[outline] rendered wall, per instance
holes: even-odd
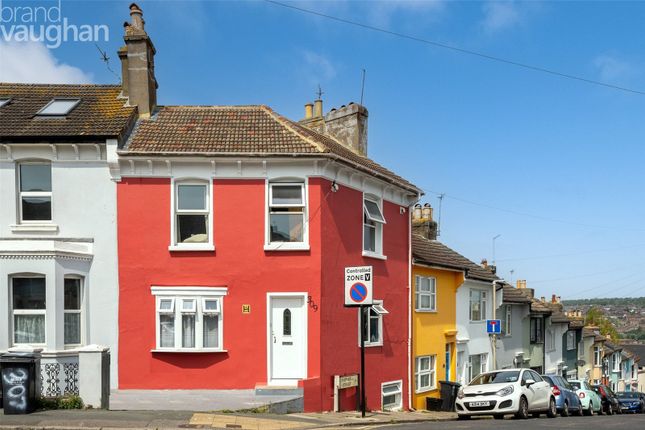
[[[446,360],[445,353],[446,342],[452,344],[451,360],[449,364],[451,371],[450,380],[454,381],[456,377],[456,355],[455,346],[456,338],[455,334],[456,328],[456,290],[462,284],[464,279],[463,272],[434,269],[414,265],[412,279],[412,311],[413,351],[411,359],[412,372],[410,381],[413,391],[413,400],[412,407],[416,409],[426,409],[426,397],[440,398],[440,381],[445,379]],[[436,354],[436,372],[435,376],[436,388],[423,392],[417,392],[415,385],[415,357]],[[421,276],[432,277],[436,278],[436,312],[430,312],[416,311],[415,279],[416,275]]]
[[[320,190],[316,180],[309,181],[310,251],[264,251],[265,201],[265,180],[216,179],[212,182],[213,216],[210,223],[214,236],[215,252],[177,252],[168,250],[170,238],[170,179],[124,178],[118,187],[119,218],[120,288],[120,352],[119,389],[248,389],[267,382],[267,292],[307,292],[314,303],[320,303],[320,215],[312,215],[319,204]],[[151,352],[155,347],[155,301],[150,291],[151,285],[168,286],[226,286],[229,294],[223,299],[223,345],[227,352],[211,353],[187,353]],[[320,375],[319,315],[321,311],[308,306],[308,378]],[[242,314],[242,304],[252,305],[250,314]]]
[[[332,408],[333,395],[332,376],[360,372],[360,353],[358,331],[358,310],[344,307],[344,267],[370,265],[374,272],[374,299],[382,300],[389,314],[383,316],[383,328],[384,346],[366,347],[366,361],[367,405],[369,409],[381,410],[381,383],[402,380],[402,408],[408,408],[407,383],[408,356],[407,343],[408,328],[409,230],[409,212],[401,213],[401,206],[385,201],[383,211],[387,223],[384,227],[383,237],[385,260],[362,256],[363,195],[360,191],[344,186],[334,193],[330,193],[331,181],[321,180],[322,206],[322,277],[323,293],[321,305],[321,361],[322,407],[327,410]],[[353,389],[342,394],[341,408],[347,410],[356,408]]]

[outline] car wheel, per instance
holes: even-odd
[[[562,409],[561,413],[560,413],[562,417],[567,417],[570,415],[569,410],[568,402],[566,401],[565,401]]]
[[[548,418],[554,418],[557,416],[557,412],[556,403],[554,398],[550,398],[549,405],[549,409],[547,410],[547,414],[546,414]]]
[[[527,419],[528,417],[528,403],[525,397],[521,396],[519,403],[519,407],[517,412],[514,416],[518,419]]]
[[[501,420],[505,419],[503,414],[496,414],[495,416],[494,414],[494,419]]]
[[[585,411],[584,410],[584,414],[589,416],[593,416],[594,413],[593,404],[590,400],[589,404],[589,408]]]

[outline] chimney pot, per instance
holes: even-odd
[[[488,263],[487,259],[482,259],[480,264],[483,268],[487,268],[488,267]]]
[[[320,99],[318,99],[314,101],[313,113],[313,117],[317,118],[321,118],[323,115],[323,101]]]
[[[545,297],[543,296],[541,296],[540,301],[544,303],[545,303]]]
[[[432,221],[432,216],[433,210],[429,203],[425,203],[422,210],[422,218],[427,221]]]
[[[305,119],[311,119],[313,115],[313,106],[315,106],[311,103],[307,103],[306,105],[305,103]]]
[[[554,294],[552,294],[551,303],[553,304],[557,303],[556,295]]]
[[[414,205],[413,216],[413,220],[420,220],[422,216],[422,211],[421,204],[418,203]]]
[[[143,13],[140,7],[136,3],[132,3],[129,8],[130,8],[130,13],[132,21],[132,26],[137,29],[144,31],[144,26]]]

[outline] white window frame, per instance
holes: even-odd
[[[293,250],[307,251],[310,249],[309,242],[309,221],[308,210],[309,204],[308,179],[273,179],[265,181],[265,236],[264,251],[295,251]],[[280,208],[298,207],[302,208],[303,228],[302,242],[291,242],[271,241],[271,207]],[[292,204],[272,204],[273,196],[273,186],[300,186],[302,191],[302,205]]]
[[[415,362],[415,392],[420,393],[429,391],[433,390],[437,388],[436,373],[436,355],[426,355],[422,356],[417,356]],[[421,376],[429,375],[429,386],[420,386]],[[421,369],[422,360],[428,358],[429,365],[428,369]]]
[[[600,367],[602,366],[601,347],[597,346],[594,346],[593,348],[594,360],[593,365],[596,367]]]
[[[469,322],[485,322],[487,317],[488,290],[483,289],[479,288],[470,288],[469,295]],[[480,295],[479,297],[480,313],[480,319],[473,319],[473,292],[477,291]]]
[[[383,200],[371,194],[363,194],[363,198],[361,214],[361,222],[362,252],[363,256],[385,260],[388,258],[384,255],[383,236],[384,225],[387,224],[383,209]],[[365,227],[374,228],[375,242],[375,250],[373,251],[366,249],[365,238]],[[365,204],[365,201],[369,201],[377,205],[382,219],[382,221],[370,215]],[[365,221],[366,216],[372,224],[366,224]]]
[[[620,354],[614,353],[612,355],[612,368],[613,372],[620,372],[620,362],[621,362],[620,358]]]
[[[575,338],[576,338],[575,333],[575,331],[568,330],[566,336],[566,343],[567,351],[570,351],[575,349],[576,345]]]
[[[506,305],[505,314],[505,320],[504,335],[509,337],[512,336],[512,305]]]
[[[227,352],[224,348],[224,298],[227,294],[227,287],[169,287],[151,286],[151,292],[155,299],[155,324],[156,340],[154,352],[192,353]],[[218,348],[207,348],[203,346],[203,333],[204,315],[218,315]],[[160,314],[174,314],[174,341],[175,347],[161,347],[160,318]],[[195,314],[195,348],[182,348],[182,318],[184,314]],[[204,311],[206,300],[219,300],[217,311],[210,310]],[[160,302],[165,299],[172,299],[172,311],[160,309]],[[193,300],[194,306],[190,309],[182,309],[183,300]]]
[[[373,300],[372,306],[366,307],[367,309],[368,315],[366,323],[367,325],[367,332],[368,336],[364,343],[365,347],[383,346],[383,315],[390,313],[383,307],[383,300]],[[378,323],[379,337],[378,341],[374,342],[369,342],[370,336],[370,318],[378,318]],[[358,307],[358,345],[360,346],[361,339],[362,333],[360,327],[361,312],[362,308]],[[370,314],[372,310],[376,313],[376,317],[372,317]]]
[[[381,409],[385,411],[385,410],[390,411],[397,411],[402,410],[403,392],[402,390],[403,386],[403,381],[401,380],[395,381],[385,382],[381,384]],[[387,394],[387,396],[393,395],[399,400],[393,407],[386,409],[384,402],[384,398]],[[384,393],[384,389],[389,386],[394,386],[395,384],[399,390],[389,393]]]
[[[17,168],[17,184],[16,182],[18,201],[18,205],[19,223],[25,225],[52,224],[54,216],[53,182],[53,166],[51,161],[45,160],[34,160],[30,161],[21,161],[16,164]],[[52,191],[47,192],[45,191],[22,191],[21,186],[21,165],[50,165],[50,180]],[[50,200],[50,219],[46,220],[23,220],[23,197],[48,197]]]
[[[215,250],[214,242],[213,201],[213,185],[212,180],[208,179],[184,178],[173,178],[171,182],[171,202],[170,213],[171,219],[170,244],[168,248],[171,251],[211,251]],[[208,241],[201,243],[182,243],[178,241],[178,234],[177,216],[181,214],[190,215],[205,215],[207,218],[206,222]],[[206,187],[206,210],[179,210],[178,187],[181,185],[198,185]]]
[[[437,297],[436,278],[432,277],[417,275],[415,281],[415,311],[420,312],[437,312]],[[421,302],[421,297],[429,297],[430,303],[430,307],[422,307]],[[429,291],[421,291],[420,287],[423,280],[427,280],[430,288]]]
[[[488,353],[481,353],[479,354],[473,354],[468,356],[468,379],[467,383],[473,380],[472,379],[480,374],[484,373],[488,371]],[[478,356],[480,361],[480,368],[478,374],[473,376],[472,367],[472,360],[474,356]]]
[[[73,348],[85,345],[86,341],[86,334],[84,321],[85,311],[84,313],[85,305],[85,279],[83,276],[70,274],[71,275],[65,275],[64,279],[79,279],[80,291],[79,290],[80,298],[80,310],[66,310],[64,307],[64,300],[63,303],[63,314],[79,314],[80,326],[80,344],[65,344],[65,348]],[[65,285],[63,281],[63,298],[65,293]],[[64,331],[64,318],[63,321],[63,343],[65,334]]]
[[[9,313],[10,321],[10,336],[9,343],[13,346],[22,346],[26,345],[35,346],[45,346],[47,342],[47,318],[46,314],[47,308],[47,277],[43,274],[14,274],[9,276],[9,305],[10,315]],[[13,309],[13,278],[39,278],[45,280],[45,309],[31,310]],[[16,343],[15,338],[14,315],[44,315],[44,328],[45,338],[43,343]]]
[[[65,117],[77,107],[81,101],[81,99],[73,98],[64,98],[58,97],[51,100],[36,113],[36,116],[49,117]],[[68,108],[64,113],[45,113],[45,110],[49,108],[53,104],[57,102],[76,102]]]

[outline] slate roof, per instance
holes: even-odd
[[[510,285],[506,284],[503,287],[503,303],[531,304],[532,300],[526,289],[522,288],[516,288]]]
[[[546,303],[546,306],[552,311],[551,318],[551,323],[568,323],[571,321],[564,312],[563,309],[563,305],[559,303]]]
[[[491,271],[483,268],[440,242],[436,240],[430,240],[418,234],[412,234],[412,253],[414,262],[417,263],[459,270],[465,270],[467,279],[472,279],[491,282],[498,279]]]
[[[118,98],[122,88],[118,85],[84,85],[0,83],[0,99],[9,98],[10,102],[0,108],[0,142],[32,142],[53,141],[76,142],[103,141],[107,138],[116,138],[123,139],[133,124],[136,116],[136,108],[126,106],[126,99]],[[37,117],[37,113],[54,98],[80,99],[80,103],[65,117]]]
[[[579,329],[584,327],[584,320],[579,318],[570,318],[570,329]]]
[[[550,314],[552,313],[551,309],[547,306],[548,305],[540,300],[533,298],[531,302],[531,306],[530,311],[535,313],[539,313]]]
[[[248,106],[159,106],[150,119],[139,119],[133,134],[120,153],[130,155],[163,155],[186,156],[202,155],[219,156],[256,156],[261,157],[276,156],[328,157],[337,160],[415,193],[422,191],[406,180],[366,157],[356,154],[332,138],[309,129],[276,113],[269,107],[262,105]]]
[[[598,333],[596,333],[597,328],[593,329],[589,327],[584,327],[583,330],[583,337],[594,337],[595,341],[598,342],[606,342],[607,340],[606,338]]]
[[[645,366],[645,344],[628,344],[630,345],[625,345],[624,348],[630,351],[635,355],[634,359],[639,361],[639,358],[641,362],[641,366]]]

